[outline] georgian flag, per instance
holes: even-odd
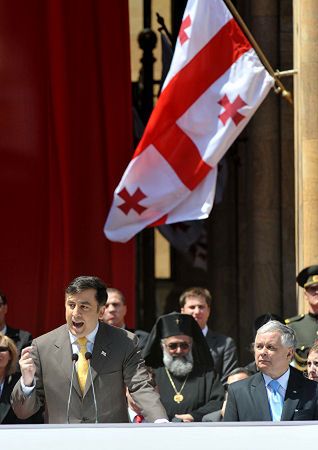
[[[104,229],[107,238],[113,241],[126,242],[145,227],[184,221],[207,218],[213,206],[217,174],[217,164],[248,122],[275,82],[260,61],[256,53],[222,0],[189,0],[183,18],[171,66],[158,101],[149,120],[141,140],[114,194],[113,202]]]

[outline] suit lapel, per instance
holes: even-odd
[[[299,375],[294,371],[292,367],[290,369],[290,374],[289,378],[286,392],[281,420],[283,421],[292,420],[295,411],[299,403],[302,392],[302,385],[300,381]],[[300,374],[301,378],[304,375]]]
[[[53,353],[56,359],[57,363],[62,369],[66,377],[71,381],[73,364],[72,357],[72,348],[69,335],[68,329],[66,325],[61,329],[61,332],[53,344]],[[75,371],[73,380],[73,384],[74,388],[78,394],[82,397],[82,395],[77,376],[76,371]]]
[[[107,327],[100,323],[95,339],[92,356],[91,362],[91,366],[92,380],[94,381],[98,374],[103,373],[108,364],[111,357],[112,349],[112,344],[111,339],[107,331]],[[91,385],[90,373],[88,377],[85,388],[84,397],[89,390]]]
[[[256,417],[261,421],[265,420],[266,421],[272,421],[271,416],[267,393],[264,380],[262,375],[263,374],[259,373],[255,375],[251,385],[251,392],[252,398],[256,408]]]

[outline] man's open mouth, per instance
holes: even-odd
[[[72,326],[73,324],[74,328],[81,328],[84,324],[84,322],[80,321],[82,322],[76,322],[72,321]]]

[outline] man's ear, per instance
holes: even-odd
[[[98,317],[100,319],[102,319],[105,311],[106,306],[104,305],[99,308]]]
[[[294,350],[293,349],[289,349],[288,353],[287,354],[287,358],[288,358],[292,359],[294,355]]]

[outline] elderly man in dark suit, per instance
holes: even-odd
[[[289,365],[293,357],[296,344],[295,332],[290,328],[277,321],[269,321],[257,331],[254,347],[255,353],[255,359],[259,372],[248,379],[231,384],[228,389],[228,399],[224,417],[224,421],[285,421],[318,420],[318,384],[305,378],[301,372]]]
[[[17,417],[24,419],[36,412],[41,406],[45,404],[47,423],[129,422],[126,398],[126,386],[134,401],[140,406],[141,411],[147,422],[167,421],[166,413],[153,386],[152,378],[146,368],[137,345],[137,337],[129,332],[100,322],[107,298],[106,286],[98,277],[82,276],[72,281],[65,291],[66,324],[34,340],[32,346],[23,349],[20,364],[22,377],[15,387],[12,396],[12,405]],[[91,377],[89,367],[89,360],[91,360]],[[73,370],[76,365],[75,377]]]
[[[210,350],[213,359],[215,372],[219,375],[221,382],[225,384],[228,376],[232,370],[236,368],[238,363],[236,346],[234,340],[230,337],[216,332],[210,329],[207,324],[211,311],[211,302],[212,302],[210,293],[207,289],[200,287],[192,287],[182,293],[179,300],[181,311],[181,313],[192,315],[199,325],[206,340]]]
[[[13,340],[20,354],[21,349],[31,344],[32,338],[31,334],[27,331],[10,327],[6,322],[6,315],[8,311],[8,304],[6,295],[0,291],[0,332]]]

